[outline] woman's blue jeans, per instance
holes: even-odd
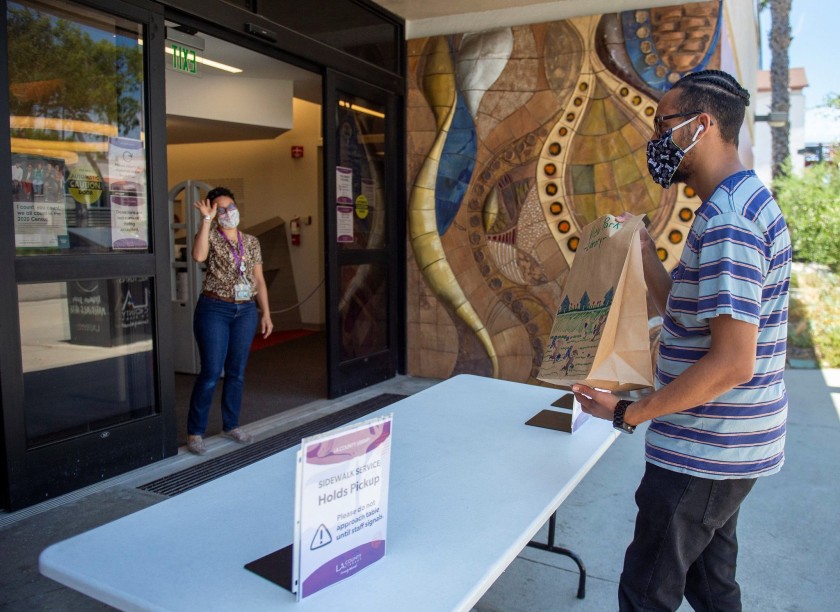
[[[224,370],[224,377],[221,408],[224,432],[238,428],[244,382],[244,375],[249,355],[249,350],[255,334],[259,318],[256,304],[252,301],[241,303],[229,303],[201,295],[194,314],[193,329],[199,351],[201,368],[192,390],[188,420],[188,435],[204,435],[217,382]]]
[[[642,610],[673,611],[679,607],[684,596],[695,611],[741,611],[740,587],[735,579],[738,547],[736,528],[740,505],[755,484],[755,479],[710,480],[672,471],[647,463],[645,472],[636,494],[638,509],[634,538],[627,550],[619,585],[619,608],[621,612]]]

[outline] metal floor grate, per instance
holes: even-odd
[[[138,489],[168,496],[175,496],[219,477],[256,462],[264,458],[299,444],[303,438],[327,431],[348,423],[407,397],[402,394],[381,394],[295,428],[249,445],[221,456],[140,486]]]

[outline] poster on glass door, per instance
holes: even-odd
[[[148,250],[148,219],[146,201],[146,170],[145,151],[141,140],[118,137],[109,139],[109,184],[111,219],[111,240],[113,249],[126,250]]]
[[[386,549],[389,474],[392,424],[391,414],[303,440],[297,464],[293,582],[299,601],[331,585],[351,577],[384,557]]]
[[[353,203],[353,169],[337,165],[336,170],[336,204],[341,205],[349,205]]]
[[[65,163],[63,159],[39,155],[13,153],[11,166],[12,188],[12,198],[14,209],[15,246],[19,249],[41,248],[69,248],[69,240],[65,202]]]
[[[353,169],[337,165],[336,170],[336,241],[339,243],[354,243],[354,225],[353,214],[354,210],[353,189]]]

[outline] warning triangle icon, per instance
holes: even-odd
[[[310,550],[315,550],[331,543],[332,539],[331,534],[324,524],[321,524],[316,531],[313,538],[310,548]]]

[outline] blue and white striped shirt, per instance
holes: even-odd
[[[646,438],[646,460],[667,469],[712,479],[745,478],[769,475],[780,470],[784,461],[787,397],[783,377],[785,364],[791,247],[787,226],[775,200],[753,171],[741,171],[724,180],[698,209],[678,265],[672,273],[673,282],[661,335],[656,376],[657,389],[668,384],[709,351],[711,340],[708,320],[723,314],[758,326],[758,343],[753,379],[703,405],[652,420]]]

